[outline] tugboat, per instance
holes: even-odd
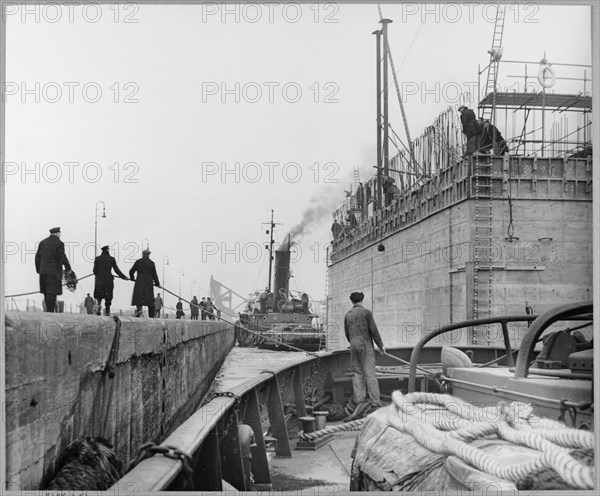
[[[263,349],[312,352],[325,349],[326,345],[325,333],[318,319],[318,315],[312,312],[309,295],[303,292],[291,291],[289,287],[291,249],[292,245],[291,237],[275,252],[275,266],[274,287],[271,293],[271,267],[273,242],[271,229],[269,276],[269,286],[263,291],[257,291],[251,294],[245,309],[239,313],[239,320],[236,326],[236,334],[239,345],[243,347],[255,346]]]

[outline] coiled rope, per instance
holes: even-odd
[[[594,469],[570,455],[569,450],[576,448],[594,448],[594,436],[591,432],[569,428],[553,421],[541,419],[533,414],[531,405],[516,402],[480,408],[447,395],[428,393],[413,393],[405,395],[396,390],[392,396],[394,408],[388,417],[388,423],[397,429],[410,435],[422,445],[434,453],[457,456],[482,471],[494,476],[515,482],[533,472],[550,468],[555,470],[565,482],[579,489],[594,489]],[[501,463],[481,450],[466,444],[471,440],[494,433],[501,439],[540,451],[540,456],[529,461],[511,465]]]
[[[311,433],[305,433],[302,431],[299,432],[299,438],[306,440],[314,440],[318,438],[329,434],[346,431],[353,431],[361,429],[365,421],[365,418],[357,420],[335,426],[328,427],[316,431]]]

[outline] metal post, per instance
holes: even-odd
[[[381,38],[382,30],[377,30],[372,33],[376,35],[376,79],[377,103],[376,107],[377,115],[377,165],[376,188],[376,202],[379,209],[382,205],[382,183],[381,179],[382,171],[382,149],[381,151],[382,144],[381,101]]]
[[[273,218],[273,210],[271,210],[270,234],[269,253],[269,264],[268,287],[268,293],[272,292],[271,291],[272,269],[273,254],[272,253],[274,240],[273,239],[273,231],[274,227]]]
[[[98,209],[98,205],[101,204],[103,209],[102,218],[106,218],[105,211],[105,205],[103,201],[97,201],[95,207],[95,231],[94,244],[95,256],[97,256],[98,255],[97,250],[97,229]]]
[[[542,100],[541,131],[541,155],[543,158],[544,154],[545,130],[545,87],[543,87],[542,94]]]
[[[388,70],[389,50],[387,34],[387,25],[393,21],[389,19],[381,19],[383,39],[383,49],[384,53],[383,58],[383,169],[385,177],[389,175],[389,125],[388,102]]]
[[[480,84],[481,74],[480,64],[478,64],[478,73],[477,92],[477,102],[480,102],[481,100]]]
[[[545,131],[545,89],[547,89],[543,85],[542,90],[542,110],[541,121],[542,119],[541,128],[542,137],[541,142],[541,155],[543,158],[544,154]],[[546,52],[544,52],[544,56],[540,64],[543,62],[547,64],[546,57]],[[542,72],[542,78],[545,76]]]
[[[165,292],[164,288],[165,284],[165,258],[166,260],[166,265],[170,265],[169,264],[168,254],[163,256],[162,278],[161,287],[162,285],[162,289],[163,309],[165,306]],[[163,317],[164,315],[164,309],[163,311]]]

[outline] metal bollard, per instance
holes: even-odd
[[[303,432],[308,433],[310,433],[315,432],[316,428],[315,427],[315,417],[309,416],[305,416],[303,417],[299,417],[299,419],[302,423],[302,428]]]

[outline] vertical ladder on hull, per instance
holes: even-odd
[[[324,335],[321,340],[319,347],[320,350],[325,350],[329,349],[328,342],[330,332],[329,317],[329,307],[330,297],[328,293],[329,289],[328,281],[329,277],[329,270],[327,267],[325,273],[325,290],[324,294],[325,310],[325,316],[320,316],[320,322],[323,327]],[[329,261],[326,261],[326,268]]]
[[[490,55],[490,59],[484,97],[490,94],[493,94],[493,100],[492,105],[487,105],[483,107],[481,113],[482,119],[492,121],[493,112],[495,105],[496,86],[500,59],[497,54],[501,53],[501,48],[505,16],[505,5],[498,5],[491,50],[489,51]]]
[[[473,170],[475,182],[474,195],[475,200],[474,225],[475,229],[473,250],[474,270],[473,293],[473,319],[491,317],[492,301],[492,264],[494,256],[492,248],[492,160],[490,156],[482,156],[475,154],[473,158]],[[489,326],[484,333],[473,331],[472,344],[490,344],[490,331]]]

